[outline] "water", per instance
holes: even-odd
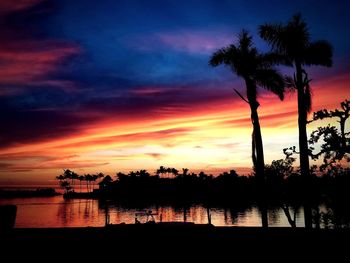
[[[0,205],[7,204],[13,204],[17,205],[17,214],[15,227],[20,228],[24,228],[31,227],[35,228],[54,227],[75,227],[98,226],[104,226],[105,222],[105,206],[97,200],[87,199],[80,199],[66,200],[61,196],[53,197],[22,198],[6,199],[0,199]],[[141,210],[150,210],[158,215],[154,216],[156,222],[162,221],[193,222],[199,224],[208,224],[207,208],[201,205],[193,205],[185,209],[182,207],[152,205],[144,207],[127,207],[112,202],[109,206],[110,223],[114,224],[135,222],[135,214]],[[256,206],[237,207],[233,208],[213,207],[210,210],[212,224],[218,226],[261,226],[261,222],[259,210]],[[286,217],[282,209],[277,207],[275,208],[270,208],[268,212],[269,216],[269,226],[273,227],[290,226]],[[296,212],[296,220],[297,226],[304,227],[303,213],[303,209],[299,208]],[[140,221],[145,220],[145,217],[139,217]]]

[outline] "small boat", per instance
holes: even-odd
[[[145,218],[145,223],[156,223],[154,216],[158,215],[158,213],[154,213],[150,210],[145,210],[135,213],[135,224],[139,224],[142,222],[139,220],[141,216]]]

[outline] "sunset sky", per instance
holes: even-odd
[[[49,182],[66,167],[82,174],[100,171],[114,176],[116,171],[147,169],[152,173],[161,165],[178,168],[187,167],[194,171],[202,170],[215,174],[223,170],[234,169],[243,174],[249,173],[251,168],[251,125],[248,105],[233,92],[233,87],[244,93],[244,82],[224,67],[213,68],[208,65],[209,58],[215,50],[237,40],[237,34],[243,28],[250,31],[259,50],[267,51],[268,47],[257,35],[257,27],[264,22],[286,22],[295,12],[300,11],[308,24],[313,40],[327,39],[334,47],[334,64],[332,68],[314,67],[309,69],[314,98],[313,110],[337,108],[340,102],[349,97],[350,65],[350,4],[346,1],[300,0],[278,1],[210,0],[188,0],[184,1],[158,0],[149,1],[125,0],[112,1],[72,0],[45,1],[41,0],[1,0],[0,5],[0,184]],[[280,102],[277,97],[260,89],[259,94],[261,124],[265,150],[266,163],[283,157],[282,148],[298,144],[296,94],[287,94],[284,102]],[[290,68],[280,68],[283,73],[292,73]]]

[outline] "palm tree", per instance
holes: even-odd
[[[58,180],[60,182],[64,180],[65,178],[62,174],[58,176],[56,176],[56,180]]]
[[[84,178],[86,182],[87,190],[88,193],[90,193],[90,183],[92,180],[92,175],[90,174],[84,174]]]
[[[188,174],[189,169],[187,168],[182,168],[183,174],[182,173],[183,177],[186,177]]]
[[[86,178],[82,175],[81,174],[78,178],[78,179],[80,182],[80,192],[82,192],[82,181]]]
[[[264,182],[264,158],[262,137],[258,114],[257,110],[260,104],[257,99],[257,87],[259,86],[268,90],[276,94],[282,101],[284,97],[284,82],[283,78],[276,69],[272,66],[277,63],[279,56],[273,53],[263,54],[259,53],[253,45],[252,38],[247,31],[242,30],[238,39],[238,45],[232,44],[217,51],[213,54],[210,60],[210,65],[215,66],[222,64],[229,67],[235,74],[243,78],[245,82],[247,99],[245,98],[237,91],[236,92],[243,100],[249,104],[251,112],[251,119],[253,127],[252,140],[252,159],[257,179],[262,185]],[[267,227],[267,213],[262,216],[262,221],[263,227]]]
[[[304,68],[305,66],[318,65],[332,67],[332,48],[331,44],[324,40],[311,42],[307,25],[300,14],[295,14],[287,24],[265,24],[259,27],[259,35],[270,44],[273,50],[284,56],[295,69],[294,78],[289,78],[290,86],[297,90],[298,104],[299,147],[300,155],[300,164],[301,174],[306,181],[307,187],[310,181],[307,134],[306,126],[307,124],[307,115],[311,110],[311,94],[308,76]],[[305,227],[312,227],[311,216],[311,208],[309,212],[305,211]]]
[[[98,174],[93,174],[91,178],[91,182],[93,182],[92,185],[92,193],[94,191],[95,185],[96,180],[100,177],[99,176]]]
[[[175,168],[171,168],[171,172],[175,178],[176,177],[177,177],[179,171]]]
[[[143,169],[139,171],[139,174],[140,178],[149,178],[150,174],[147,172],[148,171]]]
[[[166,169],[167,178],[171,177],[169,175],[172,171],[173,170],[169,167],[167,168]]]
[[[166,168],[164,166],[160,166],[160,168],[156,170],[158,171],[156,172],[159,176],[160,175],[164,176],[164,173],[166,173]]]

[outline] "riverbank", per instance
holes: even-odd
[[[101,256],[108,258],[107,251],[113,251],[118,255],[134,250],[136,254],[141,251],[148,252],[151,257],[160,251],[170,253],[175,255],[188,253],[192,255],[196,253],[204,253],[211,254],[220,252],[221,256],[226,255],[240,254],[244,251],[256,251],[264,249],[272,255],[277,252],[298,253],[312,252],[311,248],[317,248],[319,253],[337,251],[341,252],[350,241],[350,229],[309,229],[299,228],[295,229],[289,228],[271,228],[265,229],[258,227],[217,227],[203,224],[160,223],[156,224],[122,224],[103,227],[69,228],[35,228],[14,229],[5,235],[1,235],[1,242],[9,249],[17,248],[25,251],[28,247],[36,247],[36,252],[40,249],[45,247],[47,252],[56,252],[64,247],[64,254],[68,255],[83,251],[90,247],[97,253],[101,253]],[[231,248],[229,250],[223,249],[227,247]],[[200,248],[200,252],[196,249]]]
[[[51,197],[59,195],[61,195],[60,193],[56,192],[57,191],[53,188],[37,188],[39,189],[31,190],[6,190],[0,189],[0,198],[17,198],[44,197]]]

